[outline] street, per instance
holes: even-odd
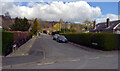
[[[8,67],[8,68],[17,69],[118,69],[118,51],[102,51],[93,49],[87,50],[80,47],[77,47],[71,44],[67,43],[59,43],[51,39],[53,38],[50,35],[42,34],[37,38],[32,48],[29,53],[29,55],[25,56],[13,57],[9,57],[3,58],[3,62],[7,63],[2,65],[4,69],[4,66],[12,65],[12,67]],[[7,68],[6,66],[5,68]],[[20,65],[21,64],[23,65]]]

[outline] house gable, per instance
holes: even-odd
[[[116,30],[120,30],[120,23],[116,25],[113,29]]]
[[[105,22],[96,24],[96,29],[91,29],[90,32],[102,32],[113,33],[113,29],[115,29],[113,28],[120,29],[116,26],[120,26],[120,21],[120,20],[115,20],[117,21],[112,21],[111,20],[110,25],[111,26],[107,27],[107,23]],[[118,24],[119,24],[119,25],[118,25]]]

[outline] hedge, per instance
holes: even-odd
[[[13,37],[14,35],[14,44],[17,44],[18,47],[25,43],[25,42],[29,40],[30,36],[29,32],[25,31],[24,32],[22,31],[8,31],[14,33]]]
[[[111,50],[115,50],[120,49],[120,34],[105,33],[67,33],[65,34],[61,34],[65,36],[66,36],[67,39],[71,42],[86,46],[97,49],[106,50],[106,51],[109,50],[110,51]]]
[[[11,53],[13,48],[13,44],[14,44],[18,45],[16,46],[19,47],[29,40],[32,36],[33,35],[30,36],[29,32],[25,31],[27,32],[15,31],[2,31],[2,55],[6,56],[7,55]]]
[[[0,55],[2,55],[2,33],[0,29]]]
[[[11,32],[2,32],[2,55],[6,55],[12,51],[11,45],[13,41],[13,33]]]

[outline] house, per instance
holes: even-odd
[[[71,25],[71,23],[69,22],[65,22],[65,28],[70,29]]]
[[[2,15],[0,15],[0,26],[2,26],[2,29],[5,30],[9,30],[11,25],[15,24],[14,23],[14,21],[12,21],[12,19],[10,17]]]
[[[94,21],[93,27],[90,31],[89,29],[89,32],[94,32],[99,33],[103,32],[101,33],[113,33],[120,34],[120,20],[111,21],[109,20],[111,19],[107,18],[106,22],[96,24],[96,21]]]

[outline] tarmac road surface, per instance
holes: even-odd
[[[87,51],[86,49],[82,49],[81,47],[77,47],[71,44],[68,43],[58,43],[58,42],[56,42],[56,41],[52,40],[52,37],[50,35],[42,34],[40,35],[40,37],[38,37],[32,49],[31,49],[30,55],[24,57],[22,57],[23,59],[19,59],[19,57],[14,57],[20,60],[20,61],[17,62],[16,60],[16,63],[21,62],[21,60],[23,60],[24,62],[36,62],[32,64],[27,64],[26,66],[25,65],[24,66],[20,66],[19,65],[15,67],[12,67],[13,69],[118,69],[118,51],[100,51],[100,50],[91,49],[90,50],[88,49]],[[39,51],[41,50],[41,47],[43,49],[43,54],[44,56],[43,57],[44,59],[41,60],[41,57],[39,56]],[[10,58],[6,59],[6,61],[9,61],[10,60]],[[16,64],[12,62],[8,64]],[[25,61],[23,59],[26,59]],[[13,58],[13,60],[15,59]],[[30,57],[28,58],[28,57]],[[86,47],[85,47],[86,48]]]

